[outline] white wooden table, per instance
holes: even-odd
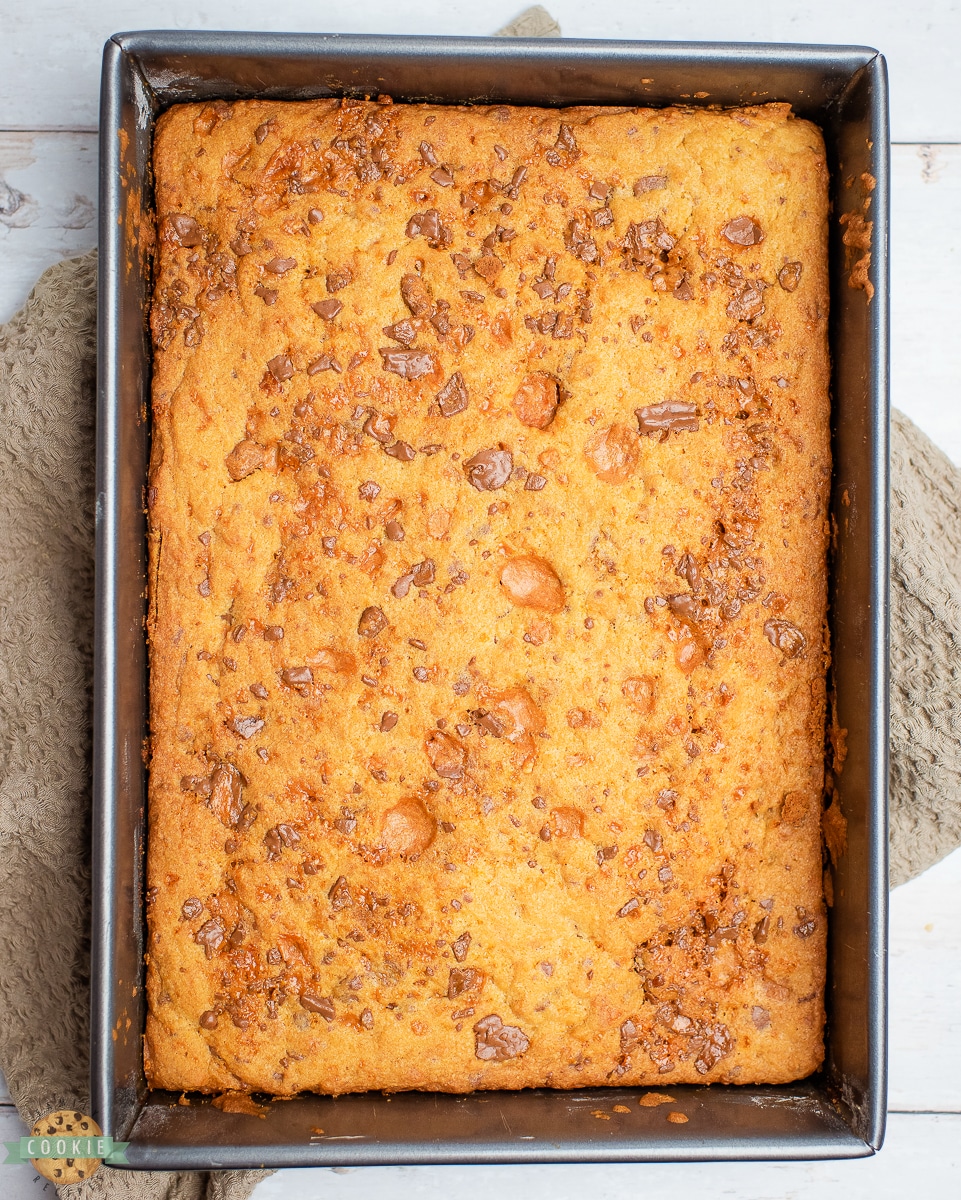
[[[890,1121],[886,1146],[877,1158],[843,1163],[540,1167],[432,1167],[280,1172],[259,1186],[255,1200],[302,1200],[322,1194],[334,1200],[440,1200],[452,1194],[497,1192],[507,1200],[571,1200],[586,1194],[605,1200],[639,1191],[673,1200],[728,1196],[743,1200],[816,1196],[820,1200],[900,1199],[921,1187],[927,1200],[956,1200],[961,1194],[961,857],[961,850],[891,896]],[[875,45],[886,53],[892,77],[892,398],[961,466],[961,72],[961,0],[920,0],[908,6],[895,0],[799,0],[787,6],[752,0],[722,6],[707,0],[662,0],[656,5],[549,0],[548,7],[569,37],[844,42]],[[175,0],[163,6],[139,0],[91,0],[80,7],[63,0],[0,0],[0,322],[10,319],[45,266],[96,243],[97,149],[95,136],[101,43],[114,31],[156,27],[488,34],[519,14],[524,0],[491,0],[481,9],[470,0],[334,0],[274,0],[268,7],[245,0],[209,0],[202,6]],[[27,1167],[0,1167],[0,1198],[15,1200],[54,1192]],[[18,1137],[22,1127],[0,1081],[0,1141]]]

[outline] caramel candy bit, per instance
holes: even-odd
[[[382,610],[375,606],[369,606],[363,610],[358,625],[358,633],[361,637],[372,639],[378,636],[388,625],[388,621]]]
[[[518,606],[538,609],[547,612],[556,613],[563,609],[565,601],[563,585],[549,563],[536,555],[520,555],[509,560],[501,570],[500,581],[512,603]]]
[[[426,739],[425,748],[434,770],[441,778],[458,779],[463,776],[466,764],[466,748],[449,735],[440,731],[432,731]]]
[[[422,801],[415,797],[402,800],[384,814],[381,829],[381,842],[386,849],[405,858],[420,855],[430,846],[436,836],[436,821],[427,810]]]
[[[694,432],[699,429],[697,410],[694,404],[682,401],[664,401],[664,402],[635,410],[638,421],[639,433],[648,435],[680,431]]]
[[[739,216],[728,222],[720,231],[723,238],[733,245],[748,247],[756,245],[764,240],[764,233],[760,226],[753,218],[746,216]]]
[[[799,285],[803,268],[800,262],[795,261],[785,264],[778,272],[778,282],[781,288],[789,293],[795,291]]]
[[[538,373],[525,377],[513,398],[512,405],[515,413],[522,424],[539,429],[546,429],[554,418],[560,397],[558,381],[548,373]]]
[[[195,218],[185,214],[172,214],[166,218],[166,229],[176,241],[184,248],[194,248],[203,245],[203,231]]]
[[[581,810],[572,806],[564,806],[551,810],[551,828],[553,837],[560,838],[578,838],[583,836],[584,816]]]
[[[263,448],[255,442],[245,439],[238,443],[226,458],[225,463],[230,478],[234,481],[240,481],[264,466],[265,458],[265,453]]]
[[[454,1000],[468,993],[481,991],[487,978],[482,970],[471,967],[463,968],[450,968],[447,995],[448,1000]]]
[[[477,1022],[473,1027],[475,1035],[475,1056],[484,1061],[500,1062],[524,1055],[529,1047],[529,1039],[522,1029],[515,1026],[505,1025],[499,1015],[492,1014]]]
[[[622,687],[622,693],[630,706],[636,711],[644,715],[648,715],[653,711],[656,697],[656,682],[651,676],[642,676],[640,677],[630,677],[624,680]]]
[[[498,490],[507,484],[513,469],[513,459],[509,450],[499,447],[479,451],[463,464],[470,482],[476,490],[487,491]]]
[[[597,430],[585,444],[584,453],[592,469],[601,481],[609,483],[624,483],[636,469],[639,454],[636,435],[625,425],[617,423],[609,427]]]
[[[773,646],[782,651],[786,658],[795,658],[802,654],[806,647],[806,638],[800,629],[790,621],[777,618],[770,618],[763,626],[764,633]]]

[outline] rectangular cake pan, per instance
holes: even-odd
[[[886,1104],[887,746],[888,135],[885,63],[874,49],[856,47],[149,32],[117,35],[104,48],[101,114],[96,654],[94,760],[94,878],[91,1081],[93,1113],[107,1134],[127,1142],[130,1167],[157,1170],[268,1166],[842,1158],[870,1155],[882,1144]],[[144,879],[147,708],[145,486],[149,447],[150,348],[146,322],[150,294],[152,211],[150,160],[154,121],[173,102],[251,97],[294,99],[379,94],[418,101],[573,105],[747,104],[783,100],[824,130],[832,175],[830,344],[833,358],[834,538],[831,607],[837,723],[846,730],[847,757],[838,784],[847,827],[847,847],[832,870],[834,901],[830,914],[827,1059],[823,1071],[801,1084],[774,1087],[670,1087],[687,1124],[667,1123],[663,1109],[639,1107],[637,1089],[380,1095],[308,1096],[271,1104],[267,1118],[221,1111],[199,1095],[184,1106],[174,1094],[149,1090],[143,1070],[145,916]],[[871,300],[851,272],[855,253],[842,242],[841,214],[862,210],[871,176]],[[619,1102],[631,1112],[604,1122],[591,1114]]]

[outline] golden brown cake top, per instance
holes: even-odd
[[[159,229],[151,482],[150,1014],[145,1052],[155,1085],[276,1091],[551,1086],[686,1080],[783,1081],[809,1074],[822,1058],[824,935],[819,828],[824,717],[826,493],[829,480],[825,159],[820,133],[779,105],[733,111],[433,107],[367,102],[246,103],[175,107],[159,121],[154,159]]]

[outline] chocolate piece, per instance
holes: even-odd
[[[325,285],[328,293],[334,293],[346,287],[352,280],[352,274],[347,268],[342,271],[332,271],[327,273],[325,280]]]
[[[308,1011],[319,1015],[329,1022],[333,1021],[335,1017],[335,1008],[332,998],[322,997],[311,991],[303,991],[299,998],[301,1006]]]
[[[282,626],[271,625],[264,628],[263,635],[264,639],[268,641],[279,641],[283,639],[284,635],[284,630]]]
[[[318,208],[312,208],[308,210],[308,222],[311,224],[319,224],[324,218],[324,212]]]
[[[416,456],[416,451],[407,443],[399,439],[392,444],[384,447],[384,452],[388,455],[404,463],[411,462]]]
[[[265,305],[270,306],[276,303],[279,293],[277,289],[268,288],[263,285],[257,285],[254,289],[254,294],[263,300]]]
[[[310,667],[306,666],[284,668],[280,673],[281,681],[288,686],[295,688],[300,688],[313,683],[313,676]]]
[[[746,216],[739,216],[728,222],[720,231],[723,238],[733,245],[748,247],[756,245],[764,240],[764,233],[760,226],[753,218]]]
[[[525,482],[525,490],[534,492],[542,490],[546,485],[547,479],[539,474],[529,474]]]
[[[222,946],[226,939],[226,932],[222,921],[218,916],[209,920],[196,931],[193,936],[196,943],[203,946],[208,959],[212,958],[217,950]]]
[[[389,520],[385,526],[385,534],[390,541],[397,542],[404,541],[405,533],[403,526],[397,520]]]
[[[432,730],[425,740],[425,748],[434,770],[443,779],[460,779],[464,773],[467,756],[466,749],[447,733]]]
[[[339,876],[332,885],[328,892],[328,897],[331,901],[331,905],[334,911],[339,911],[349,906],[352,902],[352,897],[348,882],[345,876]]]
[[[333,356],[325,354],[314,360],[307,366],[307,375],[312,376],[326,370],[332,370],[337,373],[341,373],[343,369],[339,363]]]
[[[387,711],[382,714],[379,725],[380,732],[389,732],[395,728],[398,723],[399,718],[397,713]]]
[[[659,218],[655,218],[638,223],[630,223],[622,245],[625,257],[624,264],[625,268],[633,271],[650,266],[656,261],[665,261],[666,257],[676,244],[676,240]]]
[[[633,191],[635,196],[640,196],[648,192],[665,188],[668,181],[666,175],[647,175],[639,178],[634,185]]]
[[[270,373],[277,382],[283,382],[290,379],[293,375],[295,371],[293,363],[286,355],[281,354],[274,357],[268,361],[267,366]]]
[[[386,327],[382,330],[385,335],[407,347],[412,346],[417,336],[417,330],[409,319],[404,319],[394,324]]]
[[[468,392],[460,372],[455,372],[436,396],[442,416],[450,417],[466,410],[469,402]]]
[[[322,318],[329,321],[335,318],[341,311],[343,307],[342,302],[336,299],[329,299],[311,304],[311,307],[316,314]]]
[[[264,449],[256,443],[245,439],[238,443],[226,458],[225,463],[230,478],[235,482],[244,479],[255,471],[263,467],[265,459]]]
[[[393,438],[393,419],[375,411],[370,414],[363,426],[364,433],[385,445],[391,442]]]
[[[368,502],[372,502],[380,494],[381,488],[376,482],[368,480],[360,484],[358,488],[358,493],[360,498]]]
[[[191,216],[184,214],[172,214],[167,219],[166,224],[167,228],[179,244],[185,248],[194,248],[203,245],[203,232],[198,222]]]
[[[202,1028],[208,1030],[213,1030],[217,1028],[218,1022],[218,1013],[214,1010],[206,1010],[201,1015],[199,1019],[199,1023]]]
[[[418,149],[421,156],[425,164],[432,166],[438,166],[439,162],[430,143],[426,141],[422,141]]]
[[[265,720],[251,716],[245,717],[235,717],[230,724],[231,730],[246,740],[247,740],[260,731],[265,725]]]
[[[756,283],[744,280],[735,292],[726,308],[726,314],[734,320],[751,321],[765,312],[765,306],[763,300],[763,289]]]
[[[454,178],[448,170],[444,167],[440,166],[429,174],[431,179],[440,186],[447,188],[453,186],[455,182]]]
[[[513,469],[513,459],[509,450],[501,447],[480,450],[464,463],[464,469],[472,486],[478,490],[487,491],[498,490],[507,484]]]
[[[450,944],[455,960],[460,963],[465,961],[467,957],[472,938],[470,932],[466,931]]]
[[[378,349],[382,359],[383,369],[397,374],[403,379],[414,380],[432,372],[435,367],[435,360],[429,352],[415,349],[405,349],[399,350],[393,347]]]
[[[529,1039],[522,1029],[516,1026],[505,1025],[499,1015],[492,1014],[477,1022],[473,1027],[475,1035],[475,1056],[484,1061],[502,1062],[523,1055],[529,1047]]]
[[[803,268],[801,262],[789,262],[780,269],[777,276],[780,287],[787,292],[794,292],[799,285]]]
[[[778,618],[771,618],[764,623],[763,630],[768,640],[788,658],[795,658],[801,655],[806,647],[806,638],[800,629],[790,621]]]
[[[572,129],[567,124],[560,124],[558,136],[555,144],[557,148],[570,152],[575,151],[577,146]]]
[[[184,920],[189,920],[194,919],[202,913],[204,908],[203,902],[198,897],[190,897],[182,904],[181,914]]]
[[[699,429],[697,410],[694,404],[682,401],[665,401],[660,403],[635,410],[641,435],[686,431],[693,432]]]
[[[411,238],[423,236],[431,247],[435,249],[443,249],[450,245],[452,240],[452,231],[443,224],[437,209],[430,209],[423,213],[414,213],[408,221],[405,230],[406,235]]]
[[[478,991],[482,989],[486,979],[485,975],[480,969],[470,967],[450,968],[447,995],[448,1000],[454,1000],[468,993]]]
[[[295,268],[297,264],[297,260],[293,258],[289,258],[275,257],[264,265],[264,270],[273,274],[282,275]]]
[[[372,639],[378,636],[388,625],[388,621],[382,610],[375,606],[369,606],[362,611],[358,626],[358,635],[368,639]]]

